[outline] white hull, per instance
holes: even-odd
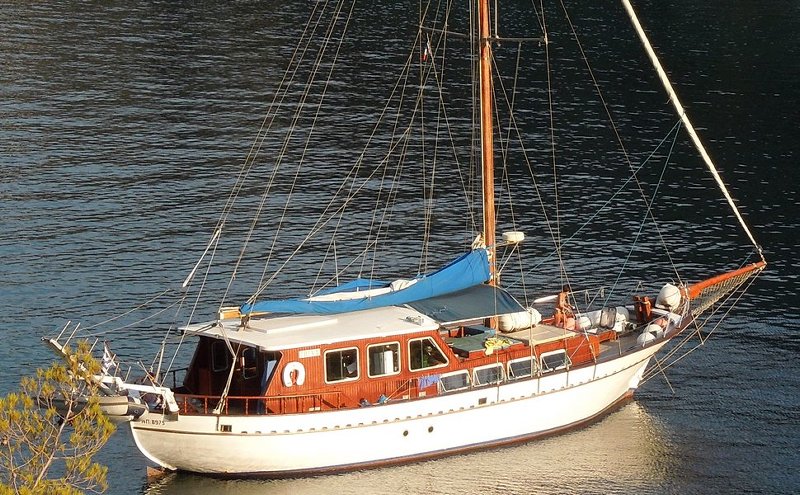
[[[357,409],[299,414],[259,416],[164,416],[151,413],[130,423],[135,442],[144,455],[164,468],[204,473],[276,476],[332,472],[411,461],[522,441],[559,431],[592,420],[635,391],[650,359],[666,342],[660,343],[610,361],[541,377],[424,399],[404,401]],[[230,425],[230,432],[221,432],[222,425]]]

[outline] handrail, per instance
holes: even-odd
[[[300,412],[307,412],[320,411],[324,409],[338,409],[342,407],[342,393],[338,391],[320,393],[279,396],[230,396],[191,394],[175,394],[176,401],[179,406],[181,414],[190,415],[211,415],[222,399],[223,405],[219,410],[224,414],[230,414],[233,410],[233,414],[252,415],[281,414]]]

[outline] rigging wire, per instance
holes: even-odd
[[[647,198],[643,187],[639,180],[630,157],[611,112],[590,63],[565,4],[562,0],[558,0],[561,6],[566,20],[570,28],[571,32],[585,65],[601,104],[606,114],[606,116],[632,175],[634,181],[642,199],[645,205],[647,205]],[[651,211],[650,216],[654,228],[658,235],[664,249],[668,257],[672,268],[675,273],[676,277],[679,277],[676,266],[672,261],[668,246],[665,240],[657,222]]]
[[[337,24],[344,6],[344,2],[339,2],[336,7],[329,23],[321,46],[318,51],[312,70],[305,83],[309,91],[304,91],[297,107],[285,139],[273,169],[273,175],[263,194],[251,224],[251,230],[248,234],[248,239],[252,236],[271,191],[272,185],[282,162],[285,157],[291,141],[309,97],[311,88],[314,84],[321,69],[323,58],[334,35]],[[266,261],[260,278],[259,285],[263,282],[278,243],[278,237],[283,226],[290,202],[287,198],[276,230],[272,238],[272,243],[269,249]],[[353,2],[346,18],[339,38],[331,68],[335,65],[335,60],[344,41],[355,3]],[[302,162],[301,160],[297,166],[295,177],[291,185],[292,191],[296,184]],[[320,97],[320,104],[324,98],[324,91],[327,87],[327,82],[323,86],[323,93]],[[246,241],[241,253],[246,249],[247,243]]]
[[[341,184],[339,191],[340,193],[346,184],[350,183],[350,193],[348,193],[341,207],[333,209],[334,213],[338,211],[339,215],[343,215],[344,209],[347,205],[355,196],[358,191],[364,187],[362,186],[374,176],[374,171],[364,182],[361,187],[356,188],[356,183],[350,179],[356,176],[356,173],[362,164],[366,150],[377,132],[378,124],[376,124],[364,150],[354,166]],[[251,297],[250,301],[254,300],[269,284],[287,263],[291,257],[280,266],[265,283],[262,275],[262,282],[259,287]],[[311,231],[292,254],[292,256],[298,252],[301,247],[313,237],[315,233],[320,231],[322,227],[326,225],[329,221],[319,222],[312,228]],[[326,207],[324,212],[330,212],[332,207],[336,204],[339,194],[337,192],[332,198]],[[381,115],[385,115],[391,101],[391,97],[388,101]],[[403,87],[406,85],[401,85],[402,77],[396,85],[393,94],[396,93],[397,87]],[[275,176],[273,173],[273,177],[269,184],[271,184]],[[331,236],[332,243],[335,236]],[[320,215],[320,219],[324,217],[324,215]],[[270,257],[274,249],[270,251]],[[266,273],[266,264],[265,269],[264,273]]]
[[[174,292],[174,288],[167,288],[139,305],[125,312],[84,328],[83,331],[91,330],[95,328],[100,327],[124,317],[145,307],[167,294]]]
[[[544,8],[542,3],[542,24],[544,28],[544,41],[547,87],[549,122],[549,142],[551,154],[553,183],[554,205],[554,228],[550,231],[553,235],[553,241],[555,245],[555,253],[558,260],[561,277],[561,285],[568,288],[570,285],[568,276],[562,253],[558,184],[558,168],[556,152],[555,127],[555,116],[554,109],[552,79],[553,71],[551,65],[548,34]]]
[[[745,233],[759,254],[762,262],[766,262],[761,246],[758,244],[738,208],[694,128],[673,87],[650,43],[629,0],[621,0],[624,6],[645,50],[653,65],[677,113],[682,120],[694,144],[712,175]]]
[[[272,101],[269,106],[256,138],[247,156],[227,201],[215,230],[221,230],[232,211],[235,203],[244,186],[275,120],[277,114],[290,90],[294,81],[298,74],[301,62],[304,60],[314,34],[317,30],[328,2],[315,4],[289,61]],[[253,231],[251,228],[231,273],[228,284],[220,300],[223,304],[235,278]],[[272,181],[270,180],[267,185],[268,189]],[[322,12],[317,13],[320,7]]]
[[[398,107],[402,106],[405,96],[406,82],[410,72],[411,62],[414,50],[408,57],[391,93],[386,102],[368,140],[354,166],[329,204],[333,205],[337,196],[344,189],[344,185],[349,183],[347,196],[348,200],[356,197],[360,189],[356,189],[358,173],[361,169],[368,150],[379,129],[381,123],[388,114],[391,104],[400,87]],[[367,184],[376,175],[378,171],[382,170],[381,184],[384,183],[388,164],[388,158],[393,152],[399,141],[403,139],[403,133],[398,138],[399,121],[400,115],[397,111],[391,132],[390,144],[390,150],[379,162],[370,175],[363,181],[363,185]],[[380,207],[380,200],[376,199],[377,204],[373,211],[371,222],[365,242],[365,248],[360,253],[362,262],[358,272],[359,278],[363,272],[366,261],[366,256],[373,245],[372,235],[374,231],[375,217]],[[334,242],[344,219],[345,210],[344,206],[332,215],[337,218],[329,244]],[[314,285],[315,287],[324,267],[320,265],[318,275]],[[322,285],[323,289],[330,281],[330,280]],[[336,278],[342,272],[336,271]],[[383,190],[382,184],[379,191]],[[353,264],[349,262],[348,267]]]
[[[579,234],[593,222],[604,210],[612,205],[617,197],[625,190],[630,182],[634,180],[634,176],[632,173],[601,206],[597,208],[588,219],[581,224],[569,237],[562,242],[562,246],[566,246],[577,239]],[[634,171],[637,173],[642,170],[650,161],[655,155],[660,148],[673,133],[680,124],[678,120],[674,125],[650,153]],[[526,273],[532,273],[556,254],[555,250],[540,258],[539,262],[530,268]],[[508,289],[516,284],[507,285]],[[532,168],[529,173],[533,174]]]
[[[311,13],[287,65],[287,69],[278,85],[278,89],[268,107],[267,111],[250,149],[245,157],[241,168],[224,206],[214,231],[221,231],[232,211],[238,197],[242,190],[271,129],[279,110],[298,71],[300,64],[304,57],[321,16],[317,11],[320,6],[324,9],[328,2],[323,3],[315,3]],[[313,19],[318,19],[313,28],[311,28]],[[230,278],[235,278],[235,268]],[[302,42],[308,40],[304,49]]]
[[[169,305],[133,322],[109,329],[101,331],[89,333],[86,333],[88,330],[96,328],[103,324],[120,318],[133,312],[143,308],[145,304],[139,306],[118,316],[109,319],[102,323],[95,324],[91,326],[82,328],[81,331],[86,334],[85,337],[88,338],[98,337],[122,330],[135,327],[160,315],[172,308],[181,303],[181,299],[169,304]]]
[[[332,199],[306,237],[290,255],[273,273],[266,281],[262,282],[257,291],[251,296],[250,301],[254,300],[270,283],[299,249],[306,243],[327,224],[330,222],[330,218],[325,220],[326,213],[331,213],[331,208],[334,208],[334,216],[339,215],[338,223],[340,222],[346,207],[375,175],[378,170],[385,166],[387,159],[399,148],[404,150],[407,145],[407,141],[409,129],[405,129],[394,139],[394,143],[386,154],[379,167],[375,168],[370,175],[359,184],[352,180],[354,173],[363,162],[366,151],[377,131],[379,125],[390,106],[394,96],[390,96],[378,120],[379,122],[375,126],[369,140],[356,164],[338,191],[341,191],[345,184],[350,184],[350,189],[342,204],[338,207],[334,207],[336,203],[336,199]],[[407,71],[406,69],[398,80],[391,95],[397,95],[398,89],[405,87],[402,83],[406,77]],[[413,56],[413,50],[406,63],[406,67],[408,67]],[[396,197],[396,191],[390,193],[392,198]],[[376,245],[374,241],[369,241],[372,246]],[[453,146],[454,156],[458,156],[457,155]],[[461,166],[456,168],[461,171]],[[383,228],[385,222],[380,226]],[[445,119],[447,119],[445,112],[444,114]],[[455,142],[452,138],[450,142]],[[334,196],[338,197],[338,193]],[[447,128],[450,128],[449,123]]]
[[[680,120],[679,124],[675,131],[675,136],[669,149],[666,157],[658,180],[656,183],[652,196],[646,204],[646,210],[638,231],[635,233],[633,241],[629,250],[620,268],[617,273],[617,276],[604,302],[604,306],[608,304],[614,290],[617,286],[627,266],[636,247],[637,242],[644,231],[648,215],[652,217],[652,207],[658,193],[677,141],[680,128]],[[676,273],[680,284],[680,278],[676,269]]]

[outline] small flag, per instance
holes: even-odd
[[[422,58],[423,62],[427,62],[429,58],[433,58],[433,54],[430,39],[431,38],[427,37],[426,45],[423,54]]]
[[[101,364],[101,370],[104,375],[109,375],[110,370],[119,366],[115,359],[116,357],[110,350],[107,342],[104,342],[104,347],[103,356]]]

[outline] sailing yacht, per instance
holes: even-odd
[[[476,122],[481,191],[481,232],[471,235],[451,257],[424,251],[421,257],[437,259],[440,266],[407,276],[342,278],[346,268],[361,264],[381,238],[386,206],[371,204],[373,216],[355,214],[352,218],[369,220],[368,247],[344,262],[342,238],[354,235],[337,230],[357,196],[398,180],[368,173],[362,151],[353,170],[335,191],[343,200],[319,207],[328,217],[311,223],[310,233],[293,247],[279,246],[278,233],[295,229],[281,218],[271,227],[276,233],[266,270],[252,296],[235,304],[228,302],[231,287],[242,280],[239,258],[210,321],[186,323],[178,328],[179,352],[194,342],[193,355],[186,369],[171,369],[164,344],[147,383],[132,384],[122,379],[110,380],[118,390],[132,390],[157,398],[128,422],[136,445],[145,457],[163,469],[222,475],[294,476],[327,473],[404,463],[523,442],[589,424],[629,399],[649,374],[655,356],[662,370],[677,348],[700,329],[707,315],[734,301],[767,265],[671,86],[628,0],[622,2],[677,112],[682,128],[686,129],[754,247],[757,260],[694,283],[675,281],[668,271],[649,270],[652,279],[619,302],[588,306],[564,269],[559,273],[561,290],[539,293],[535,283],[510,286],[509,259],[520,254],[527,235],[515,227],[499,234],[496,206],[497,101],[501,96],[493,52],[498,46],[534,43],[546,52],[549,42],[542,11],[538,12],[542,36],[505,38],[497,32],[496,2],[475,0],[466,25],[475,26],[474,33],[463,35],[463,45],[476,51],[469,60],[475,76]],[[322,52],[337,53],[336,42],[347,36],[334,25],[352,13],[344,3],[317,2],[276,100],[295,92],[291,81],[301,73],[308,77],[299,87],[310,87],[335,64],[320,63]],[[419,92],[440,81],[447,36],[458,39],[447,14],[432,9],[422,14],[406,67],[420,67]],[[285,297],[272,276],[302,254],[307,242],[327,243],[323,263],[335,274],[299,297]],[[191,287],[198,272],[211,265],[212,255],[231,222],[229,217],[239,194],[252,179],[251,166],[268,133],[262,133],[253,148],[203,255],[183,284]],[[293,187],[279,190],[272,182],[253,211],[288,211],[270,203],[278,194],[293,202]],[[309,120],[295,114],[285,141],[311,135]],[[409,128],[392,130],[388,154],[405,148]],[[326,33],[316,56],[308,56],[314,32]],[[317,63],[310,72],[300,72],[293,61],[305,58]],[[565,245],[553,227],[557,258]],[[423,227],[426,240],[436,233],[430,220]],[[390,100],[420,101],[394,92]],[[278,152],[273,171],[289,157]],[[254,220],[246,241],[252,240],[259,223]],[[272,259],[280,252],[289,253],[285,263]],[[389,204],[395,192],[376,194]],[[402,121],[399,110],[387,118]]]

